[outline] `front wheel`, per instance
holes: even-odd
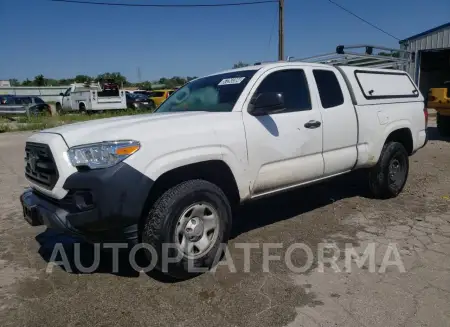
[[[175,186],[164,193],[155,203],[149,213],[144,224],[142,234],[142,241],[155,249],[157,255],[156,268],[162,272],[178,279],[186,279],[209,269],[219,260],[223,249],[222,245],[228,241],[231,225],[231,209],[228,199],[220,188],[206,180],[190,180]]]
[[[378,164],[369,171],[369,183],[370,189],[374,197],[384,199],[396,197],[403,189],[406,183],[409,171],[409,157],[405,148],[401,143],[395,142],[389,142],[384,145]]]

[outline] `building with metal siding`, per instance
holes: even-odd
[[[400,41],[400,48],[412,53],[413,62],[408,65],[405,69],[414,79],[419,86],[423,94],[427,93],[429,88],[434,87],[444,79],[450,79],[450,50],[450,23],[448,23],[429,30]],[[437,68],[435,64],[430,64],[434,61],[441,63]]]

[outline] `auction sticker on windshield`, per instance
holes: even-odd
[[[227,85],[238,84],[242,82],[245,78],[246,77],[237,77],[235,78],[230,78],[224,79],[218,84],[219,86],[223,85]]]

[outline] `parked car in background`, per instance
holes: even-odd
[[[146,95],[148,97],[150,96],[152,92],[151,91],[141,90],[136,90],[131,93],[136,94]]]
[[[135,109],[154,110],[155,106],[153,102],[149,100],[148,96],[144,94],[134,93],[127,93],[126,96],[127,108]]]
[[[155,107],[159,107],[161,104],[163,102],[174,92],[176,91],[172,89],[163,89],[161,90],[156,90],[151,92],[149,96],[150,100],[155,104]]]
[[[0,115],[21,115],[25,114],[29,116],[31,115],[44,114],[51,114],[51,109],[50,105],[46,103],[40,98],[36,96],[26,96],[6,95],[2,95],[0,98]]]

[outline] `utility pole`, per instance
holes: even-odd
[[[137,72],[138,82],[141,83],[142,82],[141,79],[142,79],[141,76],[141,72],[140,67],[137,67]]]
[[[284,0],[279,0],[279,42],[278,57],[279,61],[284,60]]]

